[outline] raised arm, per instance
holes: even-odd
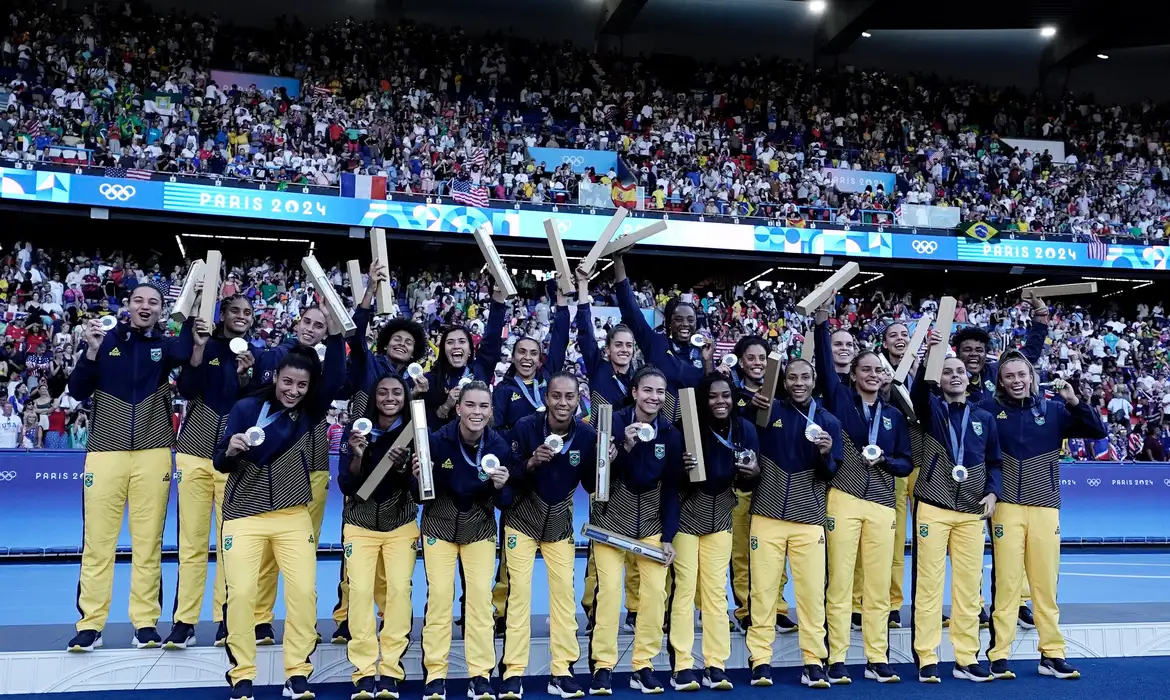
[[[322,366],[322,374],[316,406],[311,409],[314,413],[314,421],[324,417],[328,410],[330,404],[334,401],[345,382],[346,376],[346,369],[345,338],[340,334],[328,336],[325,343],[326,347],[325,357]]]
[[[81,347],[76,365],[69,377],[68,386],[71,395],[80,402],[89,398],[98,387],[99,379],[99,358],[103,355],[101,351],[107,340],[107,333],[102,330],[98,321],[92,319],[86,322],[85,333],[85,342]],[[108,343],[113,344],[114,337],[110,335]]]
[[[502,334],[504,326],[510,314],[510,309],[505,295],[502,290],[494,290],[489,315],[475,360],[477,366],[473,371],[477,378],[490,384],[495,368],[501,357],[503,342]]]

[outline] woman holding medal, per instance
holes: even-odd
[[[735,387],[736,414],[753,423],[759,410],[769,410],[768,399],[758,394],[764,380],[769,352],[767,343],[761,336],[745,336],[738,341],[732,353],[723,357],[719,370],[729,376]],[[732,511],[732,555],[731,559],[732,589],[736,605],[734,616],[742,631],[746,634],[751,622],[749,613],[750,587],[749,565],[750,559],[749,541],[753,494],[749,491],[736,488],[736,503]],[[775,629],[783,635],[797,631],[797,625],[787,616],[788,608],[783,592],[788,580],[787,571],[782,562],[780,592],[776,602]]]
[[[852,386],[842,383],[835,371],[817,373],[817,383],[828,409],[842,424],[842,458],[828,491],[826,524],[829,580],[826,595],[826,615],[829,643],[829,681],[834,684],[850,683],[844,662],[849,643],[854,568],[860,549],[866,576],[862,607],[862,622],[867,662],[865,677],[883,683],[900,681],[888,662],[889,581],[894,539],[890,534],[895,526],[895,478],[907,476],[912,470],[908,430],[902,413],[879,398],[885,372],[877,354],[866,350],[855,357],[851,373]],[[818,366],[833,367],[827,320],[832,298],[816,314],[816,359]]]
[[[734,687],[724,671],[730,652],[730,631],[725,619],[728,606],[726,590],[732,546],[732,510],[736,500],[733,485],[758,476],[757,454],[759,446],[754,424],[739,416],[735,410],[732,383],[720,373],[703,377],[695,391],[706,477],[705,481],[694,483],[685,478],[680,481],[679,529],[672,543],[676,553],[672,568],[673,584],[669,600],[670,629],[669,648],[673,670],[671,686],[678,691],[699,690],[700,684],[693,671],[694,613],[698,599],[703,625],[702,650],[706,667],[701,680],[702,686],[718,690],[730,690]]]
[[[1000,356],[996,397],[980,406],[995,416],[1003,457],[1003,483],[992,521],[993,535],[991,633],[989,655],[992,675],[999,679],[1015,678],[1007,661],[1015,638],[1020,596],[1025,567],[1031,593],[1041,656],[1038,673],[1062,679],[1079,678],[1080,673],[1065,660],[1065,643],[1058,626],[1057,583],[1060,548],[1060,452],[1065,438],[1103,439],[1108,433],[1097,410],[1079,399],[1073,386],[1060,378],[1052,382],[1052,388],[1059,392],[1060,400],[1046,400],[1041,394],[1033,365],[1018,351],[1009,351]]]
[[[491,390],[478,379],[463,386],[456,409],[457,419],[430,433],[429,448],[436,497],[424,504],[421,522],[424,563],[428,585],[426,609],[422,634],[424,680],[423,700],[444,700],[451,645],[455,572],[461,570],[465,594],[463,605],[465,655],[471,680],[467,693],[472,700],[487,700],[495,697],[490,678],[495,661],[491,601],[492,576],[495,562],[496,507],[505,507],[513,501],[509,481],[512,458],[508,442],[491,427]],[[417,479],[420,467],[416,450],[413,470]],[[497,304],[499,313],[503,314],[503,304]]]
[[[406,675],[401,660],[408,646],[413,618],[411,596],[419,533],[415,493],[407,470],[408,448],[393,445],[410,423],[406,408],[411,397],[403,377],[387,374],[373,387],[373,401],[365,416],[350,425],[342,439],[338,467],[338,486],[347,498],[343,513],[344,562],[347,577],[349,630],[348,657],[353,666],[354,700],[400,697],[398,685]],[[360,499],[357,492],[383,460],[389,460],[391,468],[368,499]],[[380,593],[379,608],[386,619],[380,633],[376,631],[374,605]]]
[[[282,344],[264,351],[256,360],[252,376],[252,386],[261,390],[275,381],[275,370],[291,350],[297,347],[315,352],[323,364],[331,344],[336,343],[344,359],[344,339],[341,335],[328,336],[327,307],[315,306],[304,310],[292,336]],[[314,541],[318,541],[324,516],[330,477],[329,442],[327,434],[329,423],[327,416],[322,416],[311,436],[312,453],[309,459],[313,494],[309,509],[313,524]],[[277,641],[273,625],[278,578],[276,565],[271,556],[267,556],[261,571],[255,634],[258,645],[272,645]],[[329,402],[337,398],[345,379],[343,375],[338,381],[323,377],[317,391]]]
[[[550,376],[563,368],[569,340],[569,316],[565,297],[557,291],[555,279],[549,279],[550,295],[555,294],[557,304],[552,315],[548,356],[544,355],[541,341],[527,336],[517,339],[512,350],[511,365],[500,382],[495,386],[493,394],[493,414],[496,429],[509,437],[513,426],[523,418],[533,413],[545,411],[544,397],[545,387]]]
[[[667,556],[666,566],[640,556],[635,562],[640,574],[640,611],[635,632],[632,661],[634,673],[629,682],[631,688],[646,693],[662,692],[662,685],[653,675],[651,662],[661,649],[665,608],[667,568],[676,556],[672,544],[679,525],[678,487],[686,464],[694,465],[694,459],[684,453],[682,434],[661,412],[667,397],[667,379],[659,369],[645,365],[633,377],[634,406],[613,414],[612,432],[622,443],[611,466],[610,497],[607,502],[591,501],[590,523],[663,550]],[[596,542],[591,545],[597,573],[597,584],[590,649],[593,676],[590,695],[612,695],[612,672],[618,660],[617,631],[626,551]],[[592,479],[586,479],[583,485],[591,494],[595,485]]]
[[[222,565],[226,580],[227,653],[232,666],[227,675],[234,700],[250,700],[256,672],[255,658],[257,641],[254,632],[260,573],[268,554],[283,575],[286,613],[284,647],[285,697],[300,700],[314,697],[307,684],[312,668],[309,658],[316,646],[316,534],[309,508],[313,495],[311,472],[315,428],[326,415],[332,394],[343,381],[345,356],[342,336],[330,336],[324,364],[312,348],[296,347],[289,350],[276,368],[274,381],[254,396],[239,401],[230,412],[227,426],[213,460],[216,469],[228,474],[223,510]]]
[[[631,402],[630,388],[633,374],[633,362],[637,347],[632,329],[622,323],[610,329],[606,335],[604,351],[599,351],[594,331],[588,283],[593,270],[575,269],[578,293],[576,324],[578,332],[578,342],[591,392],[591,405],[594,409],[602,404],[608,404],[619,410]],[[624,626],[629,632],[636,628],[640,582],[635,555],[626,553],[625,599],[627,612]],[[581,603],[587,618],[591,620],[596,588],[596,570],[591,551],[587,561],[583,595]]]
[[[575,375],[559,371],[548,380],[546,397],[548,410],[523,417],[513,430],[513,461],[521,466],[509,483],[513,490],[513,503],[502,513],[504,562],[512,585],[508,593],[504,653],[501,665],[501,699],[518,700],[523,693],[522,677],[528,669],[533,569],[537,549],[541,551],[548,577],[551,666],[552,677],[547,686],[548,693],[563,698],[583,697],[584,691],[571,675],[570,667],[580,656],[574,607],[574,579],[573,496],[582,481],[590,481],[595,469],[597,433],[592,427],[575,417],[580,398],[578,381]]]
[[[425,356],[427,348],[425,332],[420,324],[405,318],[392,318],[379,331],[375,352],[371,353],[367,345],[367,330],[372,316],[371,307],[378,284],[387,282],[388,276],[385,266],[376,260],[370,264],[369,272],[370,284],[353,315],[356,331],[348,338],[349,358],[347,365],[347,384],[353,392],[349,399],[348,415],[369,417],[370,397],[369,392],[381,378],[391,375],[402,377],[408,388],[418,395],[425,395],[429,388],[420,360]],[[348,643],[351,637],[347,617],[349,607],[346,559],[342,558],[338,588],[338,601],[334,608],[333,617],[337,627],[330,640],[335,644]],[[386,584],[380,567],[375,567],[377,600],[383,604],[386,600]],[[385,615],[384,605],[378,605],[379,610]]]
[[[784,384],[786,399],[773,402],[768,426],[757,429],[760,443],[759,474],[749,485],[753,492],[750,527],[751,585],[750,625],[746,636],[753,686],[771,686],[771,663],[776,630],[772,614],[783,594],[785,559],[792,565],[796,605],[800,622],[798,638],[804,667],[800,683],[811,688],[827,688],[829,684],[822,662],[828,655],[825,639],[826,489],[842,458],[841,422],[812,397],[817,378],[813,366],[803,359],[793,359],[785,369]]]
[[[178,577],[172,628],[163,646],[168,649],[182,649],[195,642],[195,627],[202,608],[208,561],[209,514],[214,506],[216,513],[217,552],[222,545],[224,490],[228,476],[216,470],[212,462],[215,449],[223,437],[231,409],[245,392],[256,357],[255,350],[246,338],[254,320],[253,306],[246,296],[238,294],[220,301],[220,322],[213,331],[200,320],[195,320],[194,349],[178,380],[178,391],[187,401],[187,410],[176,444],[176,481],[178,490],[179,546]],[[213,620],[217,623],[216,646],[225,643],[227,628],[223,616],[225,585],[223,567],[216,567],[213,595]]]
[[[495,367],[501,356],[503,340],[502,333],[510,314],[506,293],[497,285],[493,291],[490,311],[478,351],[474,346],[470,331],[465,326],[450,326],[443,331],[438,344],[438,356],[433,367],[425,376],[428,388],[424,396],[428,410],[428,415],[438,420],[438,426],[452,419],[461,391],[470,381],[477,380],[489,385],[494,376]]]
[[[920,472],[914,489],[913,536],[913,648],[921,683],[940,683],[937,649],[942,636],[941,611],[948,551],[951,563],[951,603],[950,638],[954,651],[953,677],[977,682],[992,681],[992,675],[977,663],[981,580],[985,536],[983,522],[994,512],[1002,479],[1002,461],[994,415],[968,402],[968,373],[962,360],[951,356],[944,361],[940,383],[926,381],[923,365],[911,392],[915,411],[924,432]],[[928,342],[931,347],[942,341],[937,332],[932,332]]]

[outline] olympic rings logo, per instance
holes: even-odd
[[[136,189],[132,186],[117,184],[102,183],[99,187],[99,193],[109,200],[127,201],[136,195]]]
[[[1090,478],[1086,480],[1086,481],[1089,486],[1094,487],[1100,486],[1102,480],[1098,478]]]
[[[16,479],[17,473],[16,471],[0,471],[0,481],[12,481]]]
[[[562,156],[562,164],[567,164],[575,166],[581,166],[584,162],[584,158],[581,156]]]
[[[921,255],[927,255],[932,254],[937,250],[938,246],[937,242],[931,241],[916,240],[912,242],[912,246],[917,253]]]

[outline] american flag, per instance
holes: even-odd
[[[452,183],[452,197],[457,202],[469,206],[484,207],[488,207],[488,193],[486,187],[479,185],[473,185],[470,180],[456,178]]]
[[[332,90],[327,87],[323,86],[314,86],[312,89],[315,96],[320,97],[329,97],[333,95]]]
[[[901,202],[899,202],[896,207],[894,211],[894,223],[899,224],[902,222],[903,212],[903,207]]]
[[[120,167],[108,167],[104,169],[104,176],[111,178],[120,178],[140,180],[150,180],[152,175],[150,171],[139,169],[128,169]]]
[[[1089,259],[1094,260],[1107,261],[1109,249],[1108,244],[1103,241],[1095,234],[1089,232],[1088,253]]]
[[[42,125],[39,119],[31,118],[25,123],[25,132],[31,137],[35,138],[41,136],[44,132]]]
[[[486,163],[487,155],[486,149],[478,148],[473,151],[469,162],[471,166],[476,167],[483,168]]]

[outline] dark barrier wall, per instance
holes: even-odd
[[[1127,463],[1082,463],[1061,465],[1062,495],[1061,534],[1064,541],[1143,540],[1165,543],[1170,536],[1170,464]],[[55,553],[75,552],[80,546],[82,531],[81,510],[84,454],[76,451],[40,451],[0,450],[0,552],[36,554],[29,549]],[[323,546],[340,543],[342,498],[335,481],[331,483],[321,541]],[[172,478],[172,493],[163,547],[172,548],[176,545],[177,483]],[[587,515],[587,495],[579,489],[575,506],[578,533]],[[130,542],[128,527],[124,524],[118,544],[128,547]]]

